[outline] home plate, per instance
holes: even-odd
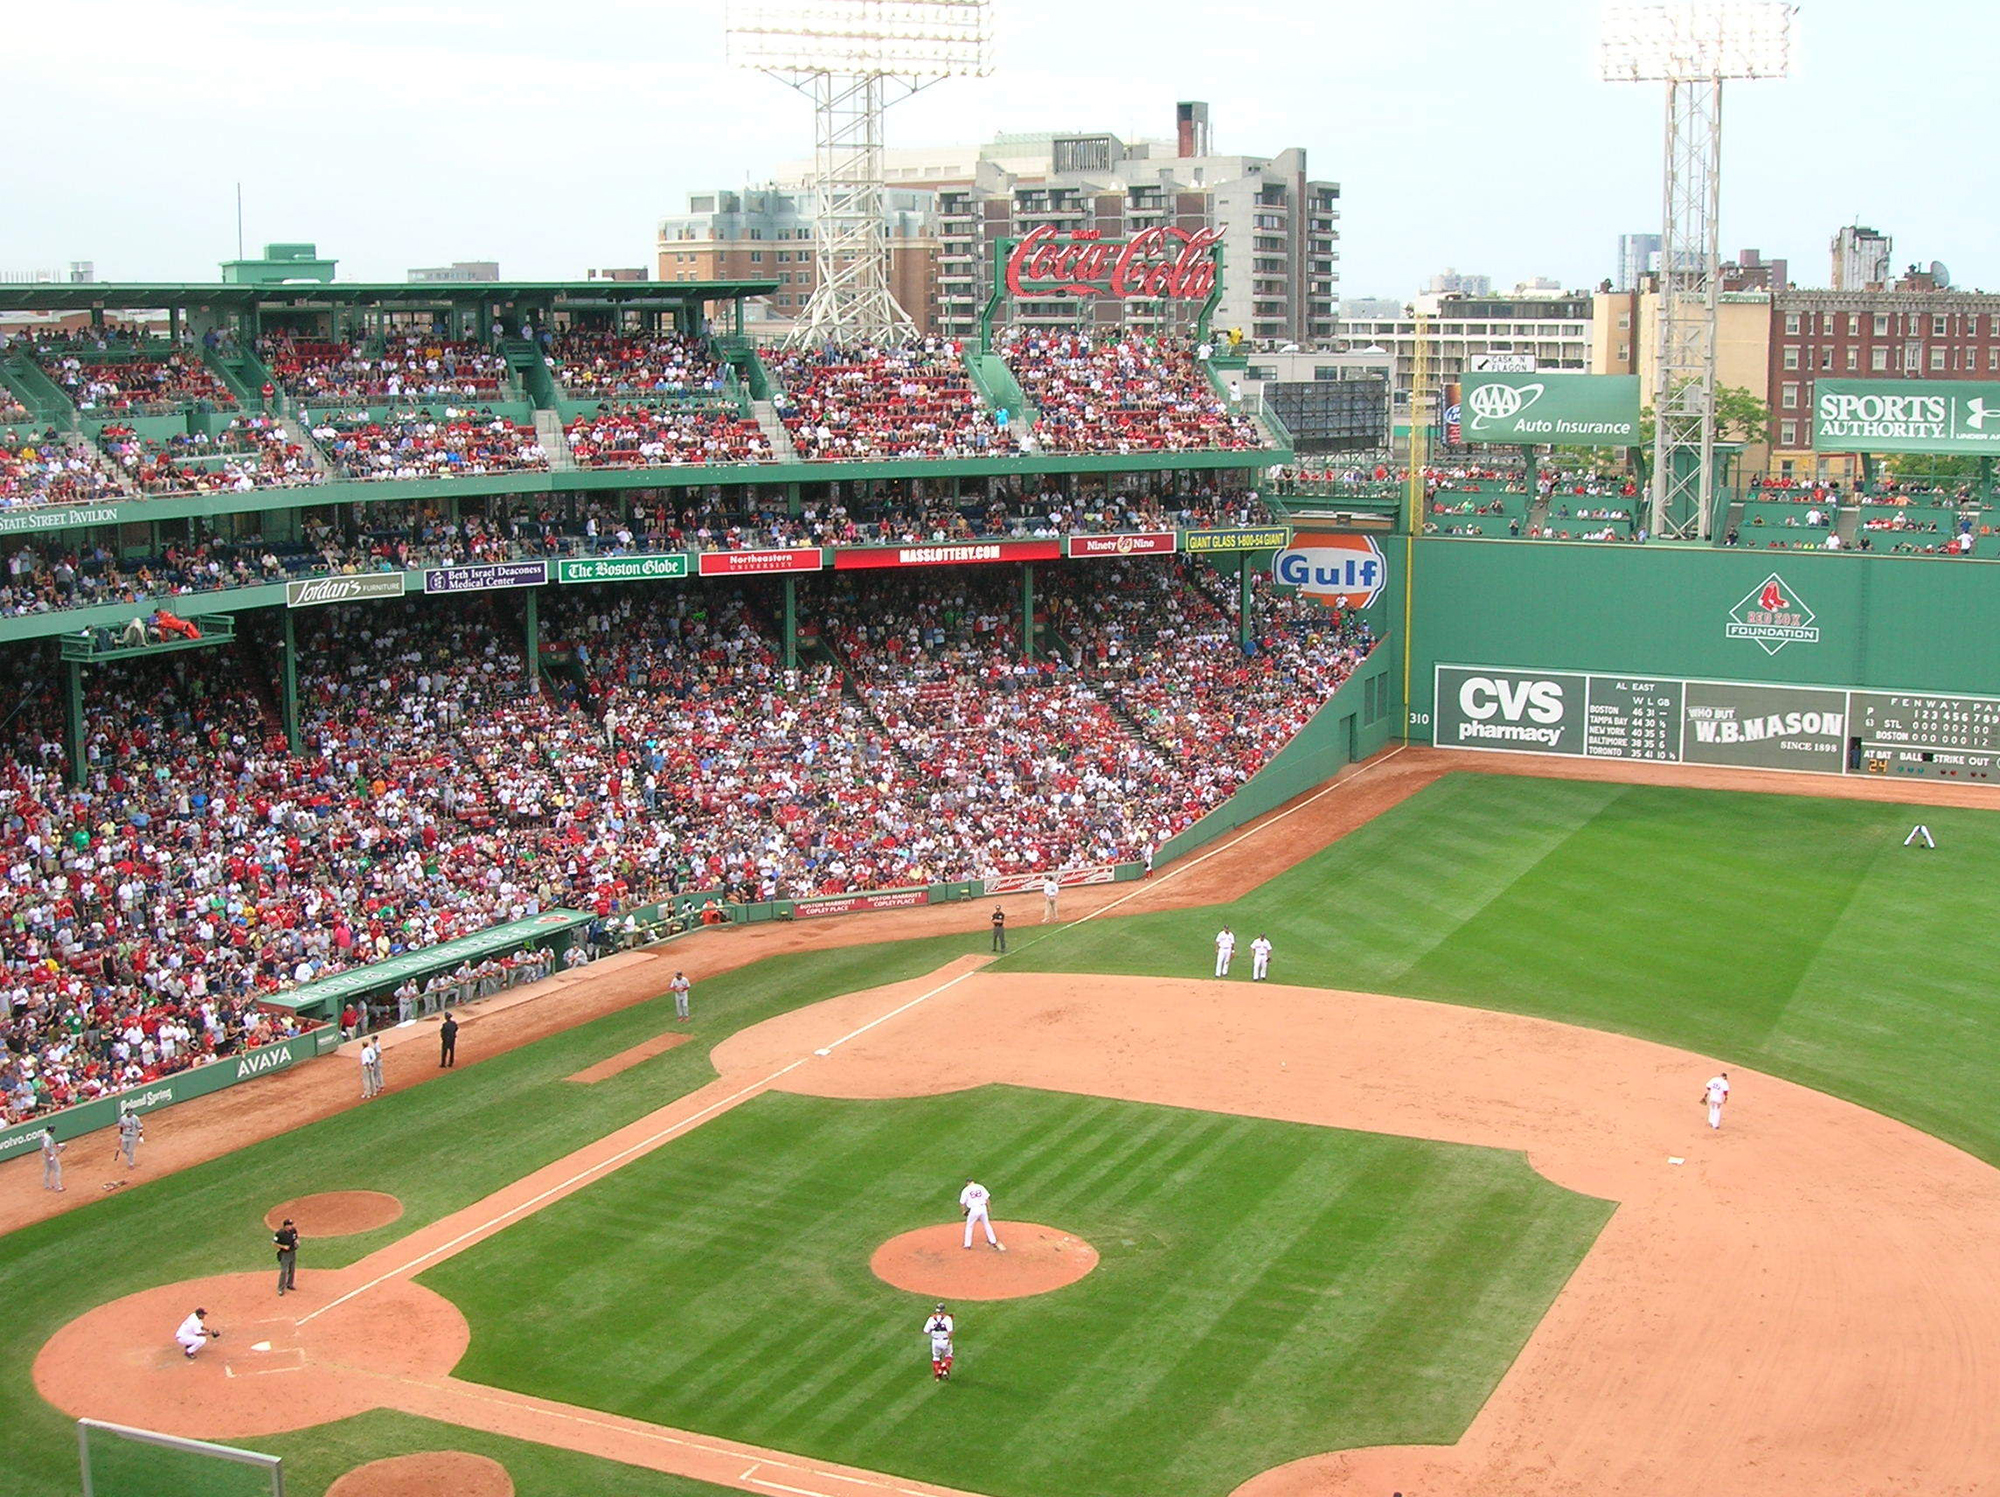
[[[1685,1163],[1684,1157],[1674,1156],[1668,1156],[1667,1162],[1671,1165],[1681,1165]]]
[[[269,1352],[272,1348],[272,1343],[268,1341],[262,1341],[253,1344],[250,1349],[259,1352]]]

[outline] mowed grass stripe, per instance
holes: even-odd
[[[1008,1497],[1083,1490],[1119,1497],[1222,1493],[1251,1471],[1352,1440],[1345,1369],[1371,1362],[1369,1397],[1390,1415],[1367,1439],[1429,1436],[1444,1418],[1462,1427],[1509,1360],[1610,1209],[1541,1181],[1518,1155],[1081,1096],[992,1087],[939,1098],[864,1103],[770,1094],[727,1114],[423,1275],[467,1311],[475,1336],[460,1375],[645,1419]],[[949,1221],[968,1157],[1009,1214],[1076,1231],[1104,1253],[1097,1272],[1060,1292],[1016,1301],[960,1304],[962,1376],[943,1389],[929,1381],[920,1329],[929,1300],[880,1283],[866,1266],[880,1241],[927,1222]],[[510,1313],[552,1261],[599,1300],[561,1327]],[[754,1183],[767,1195],[749,1235],[720,1229]],[[631,1242],[602,1228],[651,1217],[651,1238]],[[1468,1249],[1468,1233],[1498,1245],[1491,1255]]]

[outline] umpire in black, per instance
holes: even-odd
[[[447,1009],[440,1031],[441,1046],[439,1068],[450,1068],[455,1066],[455,1047],[459,1026],[454,1016]]]
[[[991,915],[992,938],[991,951],[1005,953],[1007,949],[1004,909],[997,903]]]
[[[274,1234],[273,1239],[276,1249],[278,1269],[278,1292],[281,1297],[288,1289],[295,1289],[295,1274],[300,1235],[291,1218],[286,1218]]]

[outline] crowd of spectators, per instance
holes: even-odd
[[[633,402],[601,406],[592,414],[575,418],[567,429],[568,444],[579,468],[612,468],[765,462],[772,459],[771,446],[756,422],[727,406],[706,406],[674,402],[659,404]]]
[[[1033,431],[1038,447],[1047,452],[1127,454],[1167,451],[1246,450],[1265,445],[1262,431],[1235,401],[1218,397],[1195,350],[1182,341],[1124,333],[1101,338],[1082,333],[1022,329],[1006,334],[998,348],[1028,400],[1040,412]]]
[[[545,356],[555,379],[571,399],[658,398],[714,403],[724,400],[729,390],[726,370],[702,337],[672,332],[646,333],[572,331],[550,335]]]
[[[462,477],[508,472],[547,471],[550,461],[534,429],[493,414],[491,410],[445,406],[440,414],[427,409],[386,414],[378,420],[365,411],[321,417],[312,428],[312,437],[347,478],[363,480],[412,480]]]
[[[217,410],[234,408],[236,401],[226,386],[193,350],[132,343],[114,353],[86,344],[40,344],[37,355],[45,370],[85,415],[139,416],[171,413],[201,404]]]
[[[108,422],[99,432],[99,441],[135,487],[146,495],[247,491],[321,483],[326,476],[303,445],[293,440],[279,419],[268,416],[238,415],[219,433],[188,433],[162,441],[140,436],[132,427]]]
[[[505,398],[509,369],[503,356],[474,341],[446,339],[432,334],[404,334],[387,337],[379,354],[370,353],[366,344],[283,337],[261,339],[257,350],[279,386],[306,409],[392,405],[420,401],[459,401],[491,402]]]
[[[103,465],[97,452],[85,441],[50,429],[41,434],[8,430],[0,433],[0,510],[111,502],[122,496],[118,481]]]
[[[1007,413],[989,409],[971,382],[959,343],[934,337],[906,347],[821,348],[768,355],[764,361],[783,389],[774,403],[800,457],[807,460],[852,460],[989,456],[1019,450]]]

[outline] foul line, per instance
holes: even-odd
[[[392,1268],[302,1317],[296,1324],[302,1326],[379,1285],[409,1272],[431,1259],[450,1254],[465,1243],[505,1224],[509,1219],[531,1210],[642,1153],[647,1152],[720,1110],[730,1107],[807,1063],[811,1056],[802,1056],[759,1080],[743,1087],[565,1179],[479,1225],[397,1267]],[[822,1057],[840,1046],[958,984],[974,973],[967,971],[956,976],[814,1051]]]

